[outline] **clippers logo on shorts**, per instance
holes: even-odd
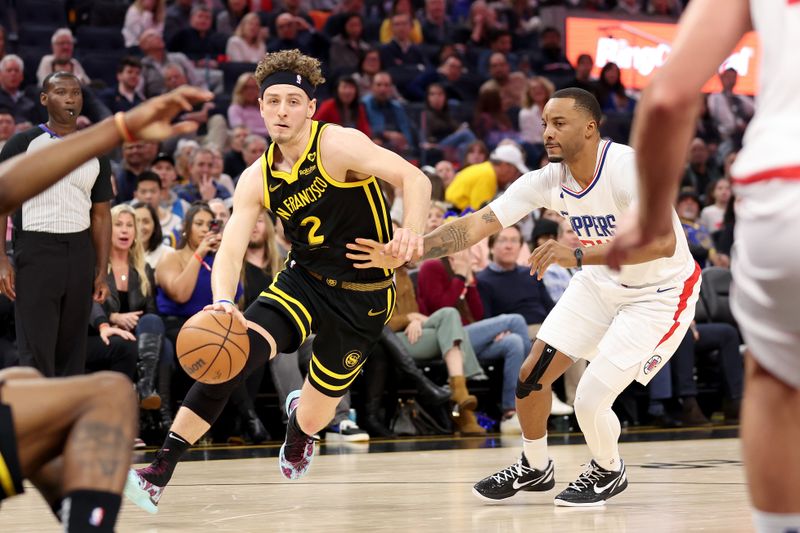
[[[661,362],[662,361],[662,357],[658,355],[653,355],[644,365],[643,370],[644,374],[648,374],[656,369]]]
[[[352,369],[356,367],[359,363],[363,356],[361,352],[357,350],[355,350],[346,354],[343,360],[343,365],[348,369]]]

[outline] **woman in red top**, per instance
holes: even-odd
[[[322,121],[338,124],[342,126],[355,128],[371,138],[371,129],[368,122],[364,106],[360,101],[358,85],[351,76],[343,76],[338,81],[335,96],[321,103],[316,113],[315,119]]]

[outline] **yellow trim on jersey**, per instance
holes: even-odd
[[[312,319],[310,314],[302,303],[296,299],[286,293],[280,289],[273,283],[270,287],[270,289],[288,301],[294,303],[302,312],[305,316],[308,321],[309,326],[311,325]],[[279,275],[276,275],[276,282]]]
[[[393,286],[390,286],[387,291],[387,313],[386,317],[385,324],[388,324],[392,316],[396,299],[396,292]]]
[[[314,366],[309,364],[309,373],[312,379],[323,387],[329,390],[334,391],[339,391],[345,389],[350,386],[353,382],[358,376],[357,374],[349,381],[341,386],[331,385],[325,382],[319,378],[314,370]],[[365,359],[354,371],[355,372],[360,371],[361,368],[366,361]]]
[[[9,497],[13,496],[17,494],[16,492],[11,474],[3,457],[0,453],[0,485],[2,488],[5,495]]]
[[[263,204],[266,209],[270,209],[270,204],[268,182],[268,167],[267,163],[266,150],[261,157],[261,163],[263,191],[264,200]]]
[[[273,154],[274,152],[275,142],[271,143],[267,152],[267,160],[268,166],[272,175],[285,181],[290,184],[298,180],[298,173],[299,167],[308,155],[313,144],[318,126],[318,121],[312,121],[310,134],[308,142],[300,157],[295,162],[290,173],[272,168],[274,158]]]
[[[335,179],[329,174],[322,163],[321,146],[321,141],[322,133],[328,125],[327,122],[321,129],[317,146],[317,166],[324,179],[332,185],[339,188],[346,188],[365,187],[370,183],[376,181],[374,176],[371,176],[365,180],[360,180],[352,182],[342,182]]]
[[[367,185],[364,190],[366,196],[372,212],[374,221],[378,236],[378,242],[384,243],[384,230],[382,226],[376,205],[370,189]],[[388,277],[392,274],[391,270],[383,268],[384,275]]]
[[[312,353],[312,362],[316,364],[323,373],[335,379],[342,380],[348,379],[357,373],[366,360],[360,364],[352,371],[347,374],[342,374],[336,373],[324,367],[316,355]]]
[[[291,307],[288,303],[278,296],[267,291],[263,291],[260,295],[272,299],[277,302],[287,310],[291,315],[294,319],[301,331],[302,335],[301,343],[306,339],[308,335],[306,330],[299,316]]]
[[[376,179],[372,184],[375,189],[375,193],[379,204],[381,205],[383,217],[383,221],[386,233],[387,239],[391,232],[391,222],[386,206],[380,185]]]

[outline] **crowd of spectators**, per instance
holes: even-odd
[[[57,14],[40,19],[19,0],[0,26],[0,148],[14,135],[48,120],[38,98],[44,78],[55,71],[72,72],[79,81],[84,100],[77,126],[83,127],[185,83],[210,89],[217,98],[180,116],[199,125],[197,133],[162,143],[128,142],[112,157],[112,246],[107,276],[111,294],[104,304],[94,304],[89,332],[89,370],[112,367],[136,380],[143,407],[158,406],[161,429],[168,427],[175,404],[174,341],[183,322],[211,301],[210,273],[239,175],[266,150],[269,140],[259,107],[254,65],[267,52],[296,48],[321,59],[328,82],[317,89],[317,119],[359,129],[376,142],[419,164],[434,184],[429,231],[453,216],[481,208],[522,174],[545,165],[541,113],[554,90],[573,85],[595,93],[607,118],[630,123],[638,95],[624,86],[617,64],[596,65],[589,49],[572,65],[564,55],[562,28],[545,25],[545,10],[558,2],[430,0],[421,1],[179,0],[98,0],[85,10],[67,9],[60,0],[38,0]],[[444,359],[449,386],[458,389],[487,378],[485,370],[497,364],[499,375],[483,409],[494,414],[503,432],[520,432],[513,401],[517,374],[538,328],[574,273],[554,266],[540,283],[528,275],[524,260],[546,238],[576,243],[570,223],[546,209],[463,253],[398,270],[398,308],[387,332],[401,341],[384,350],[404,350],[421,365]],[[675,204],[695,258],[704,267],[729,268],[734,222],[729,171],[754,108],[752,98],[735,94],[736,70],[721,71],[722,92],[703,96],[703,108],[689,152],[682,190]],[[728,418],[735,419],[741,392],[739,338],[734,324],[719,325],[708,320],[688,333],[680,372],[676,374],[675,394],[665,385],[650,401],[651,416],[663,423],[705,423],[706,417],[690,399],[698,395],[691,370],[695,351],[720,353]],[[254,233],[239,296],[243,306],[278,272],[289,247],[277,222],[266,214]],[[677,17],[683,3],[669,0],[566,0],[566,8],[607,12],[610,16]],[[252,407],[262,381],[258,374],[235,399],[242,434],[259,441],[268,437]],[[371,434],[390,435],[392,403],[381,390],[366,399]],[[554,414],[568,414],[582,366],[577,365],[554,400]],[[302,352],[270,366],[276,382],[298,379]],[[3,364],[15,363],[14,328],[2,326],[0,348]],[[346,410],[336,416],[334,434],[361,437]],[[383,184],[395,222],[402,221],[402,192]],[[475,419],[460,419],[455,427],[465,433],[485,433]],[[0,295],[1,324],[11,324],[14,308]],[[682,410],[683,419],[666,417],[671,398]],[[619,127],[613,129],[614,141],[627,142]],[[406,374],[426,386],[410,369]]]

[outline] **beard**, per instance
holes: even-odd
[[[548,155],[547,157],[549,162],[552,163],[560,163],[564,161],[564,159],[563,155],[554,155],[552,156]]]

